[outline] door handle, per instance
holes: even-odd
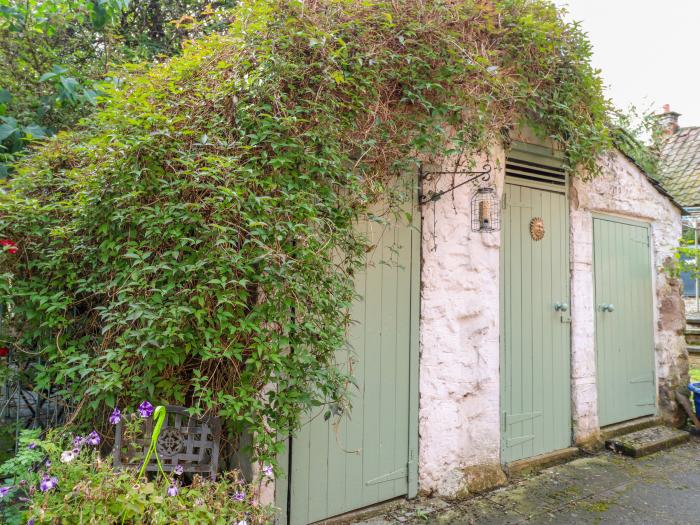
[[[613,312],[614,310],[615,309],[613,304],[603,304],[599,305],[599,307],[602,312]]]
[[[557,311],[564,312],[568,311],[569,307],[569,305],[565,302],[561,302],[563,303],[556,303],[554,306],[555,310]]]

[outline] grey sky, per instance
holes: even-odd
[[[553,0],[557,5],[567,7],[570,13],[569,18],[581,22],[594,47],[594,65],[602,70],[605,81],[608,86],[608,94],[618,107],[625,109],[631,104],[645,110],[651,106],[658,112],[665,103],[670,104],[672,109],[682,114],[680,122],[681,126],[700,125],[700,0]]]

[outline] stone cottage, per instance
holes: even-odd
[[[663,131],[663,136],[661,140],[661,179],[664,186],[673,197],[685,210],[684,222],[689,230],[697,230],[700,226],[700,126],[681,126],[679,120],[681,116],[678,112],[672,111],[669,105],[665,105],[663,113],[657,116]],[[688,272],[681,275],[684,283],[684,295],[691,296],[696,296],[696,282]]]
[[[527,458],[599,444],[601,427],[649,416],[660,416],[672,425],[680,420],[673,392],[687,380],[687,354],[682,334],[684,321],[679,282],[668,270],[681,233],[681,207],[653,180],[625,155],[615,151],[601,160],[601,174],[593,179],[564,172],[562,152],[523,133],[509,144],[496,147],[466,172],[449,157],[440,165],[423,165],[420,176],[421,191],[405,207],[412,224],[370,220],[360,225],[373,246],[364,273],[357,278],[358,293],[365,299],[355,305],[348,349],[339,356],[356,378],[357,387],[351,415],[323,418],[325,408],[312,416],[287,448],[288,477],[276,481],[275,501],[282,510],[278,523],[307,524],[390,499],[420,493],[457,497],[504,484],[509,467]]]
[[[665,105],[663,113],[658,118],[664,134],[661,143],[661,178],[664,186],[674,198],[686,211],[690,215],[700,214],[700,126],[691,126],[681,127],[679,121],[680,113],[671,110],[670,105]]]

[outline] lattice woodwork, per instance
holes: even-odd
[[[196,418],[187,414],[185,407],[166,405],[167,415],[156,446],[163,468],[167,472],[173,471],[177,465],[182,465],[184,473],[198,474],[204,477],[216,478],[219,457],[221,434],[221,423],[219,418],[208,416]],[[149,418],[144,423],[142,436],[135,440],[135,447],[123,442],[123,425],[120,421],[116,426],[115,446],[113,455],[115,468],[140,468],[149,446],[153,427],[153,420]],[[148,472],[159,471],[154,454],[147,467]]]

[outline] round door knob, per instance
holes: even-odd
[[[563,312],[568,311],[569,307],[569,305],[568,304],[564,302],[565,303],[556,303],[555,306],[555,310]]]
[[[609,312],[613,312],[614,310],[614,306],[613,304],[610,304],[606,305],[606,311]]]

